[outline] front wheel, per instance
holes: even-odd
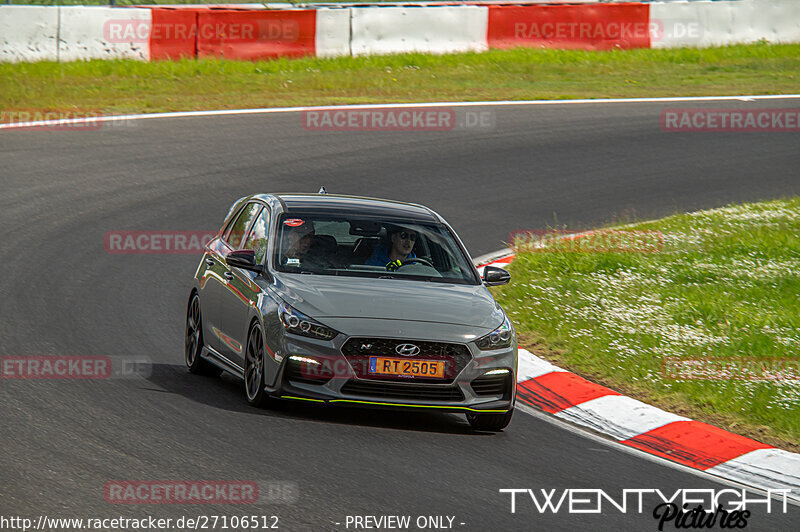
[[[268,401],[268,396],[264,389],[264,339],[260,325],[256,322],[251,328],[248,336],[247,347],[245,355],[245,369],[244,373],[245,389],[248,402],[252,405],[258,407],[265,407]]]
[[[473,429],[481,431],[488,431],[497,432],[507,427],[512,417],[514,411],[512,407],[507,413],[470,413],[466,414],[467,421],[469,422]]]

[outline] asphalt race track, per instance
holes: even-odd
[[[513,515],[504,488],[561,489],[593,488],[619,495],[623,489],[658,488],[664,491],[728,486],[596,441],[520,411],[503,434],[472,433],[462,416],[324,409],[292,404],[262,411],[247,406],[240,381],[191,376],[183,366],[183,330],[188,289],[199,256],[174,254],[108,254],[104,248],[104,233],[115,230],[216,230],[232,201],[251,192],[295,191],[314,192],[323,184],[332,193],[367,195],[424,203],[442,214],[455,227],[474,256],[502,248],[510,231],[563,224],[580,229],[618,219],[647,219],[677,212],[800,194],[800,137],[795,133],[678,133],[661,131],[658,114],[666,107],[800,108],[799,100],[748,102],[639,103],[472,108],[473,112],[491,112],[492,127],[438,132],[320,132],[303,129],[298,113],[143,120],[94,131],[0,130],[0,217],[3,229],[0,289],[0,357],[27,355],[107,355],[115,359],[143,356],[154,362],[150,377],[101,380],[0,380],[0,515],[32,517],[171,517],[207,515],[277,515],[281,531],[345,530],[347,515],[455,516],[455,530],[657,530],[651,507],[623,514],[612,507],[599,514],[542,513],[521,498]],[[283,481],[297,487],[299,499],[289,504],[216,505],[114,505],[104,499],[104,484],[121,480],[225,480]],[[787,514],[754,510],[748,530],[789,530],[797,526],[800,508],[790,507]]]

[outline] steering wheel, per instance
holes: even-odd
[[[409,264],[418,263],[422,264],[431,268],[434,268],[433,264],[429,260],[422,258],[416,257],[411,258],[401,259],[401,267]]]

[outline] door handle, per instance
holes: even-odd
[[[231,272],[227,271],[223,273],[223,276],[228,280],[233,280],[234,278],[234,274]]]
[[[214,260],[210,258],[207,258],[205,261],[207,265],[207,266],[212,267],[214,266]]]

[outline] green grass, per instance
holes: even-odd
[[[520,252],[511,266],[512,284],[497,290],[496,295],[529,345],[541,342],[549,347],[547,356],[610,386],[631,390],[645,399],[652,399],[744,433],[797,450],[800,439],[800,380],[694,379],[674,378],[664,373],[662,363],[666,360],[704,359],[705,369],[731,358],[737,359],[735,377],[744,376],[740,371],[777,357],[785,361],[780,364],[798,379],[800,359],[800,197],[677,215],[653,222],[636,224],[625,229],[663,232],[663,248],[655,253],[605,252],[606,248],[562,244],[532,252]]]
[[[64,63],[44,62],[0,65],[0,109],[93,110],[108,112],[151,112],[302,105],[395,102],[503,100],[757,94],[800,93],[800,45],[757,44],[703,49],[584,51],[574,50],[522,49],[436,56],[420,54],[363,57],[283,59],[258,62],[215,60],[164,61],[149,63],[133,61],[91,61]]]

